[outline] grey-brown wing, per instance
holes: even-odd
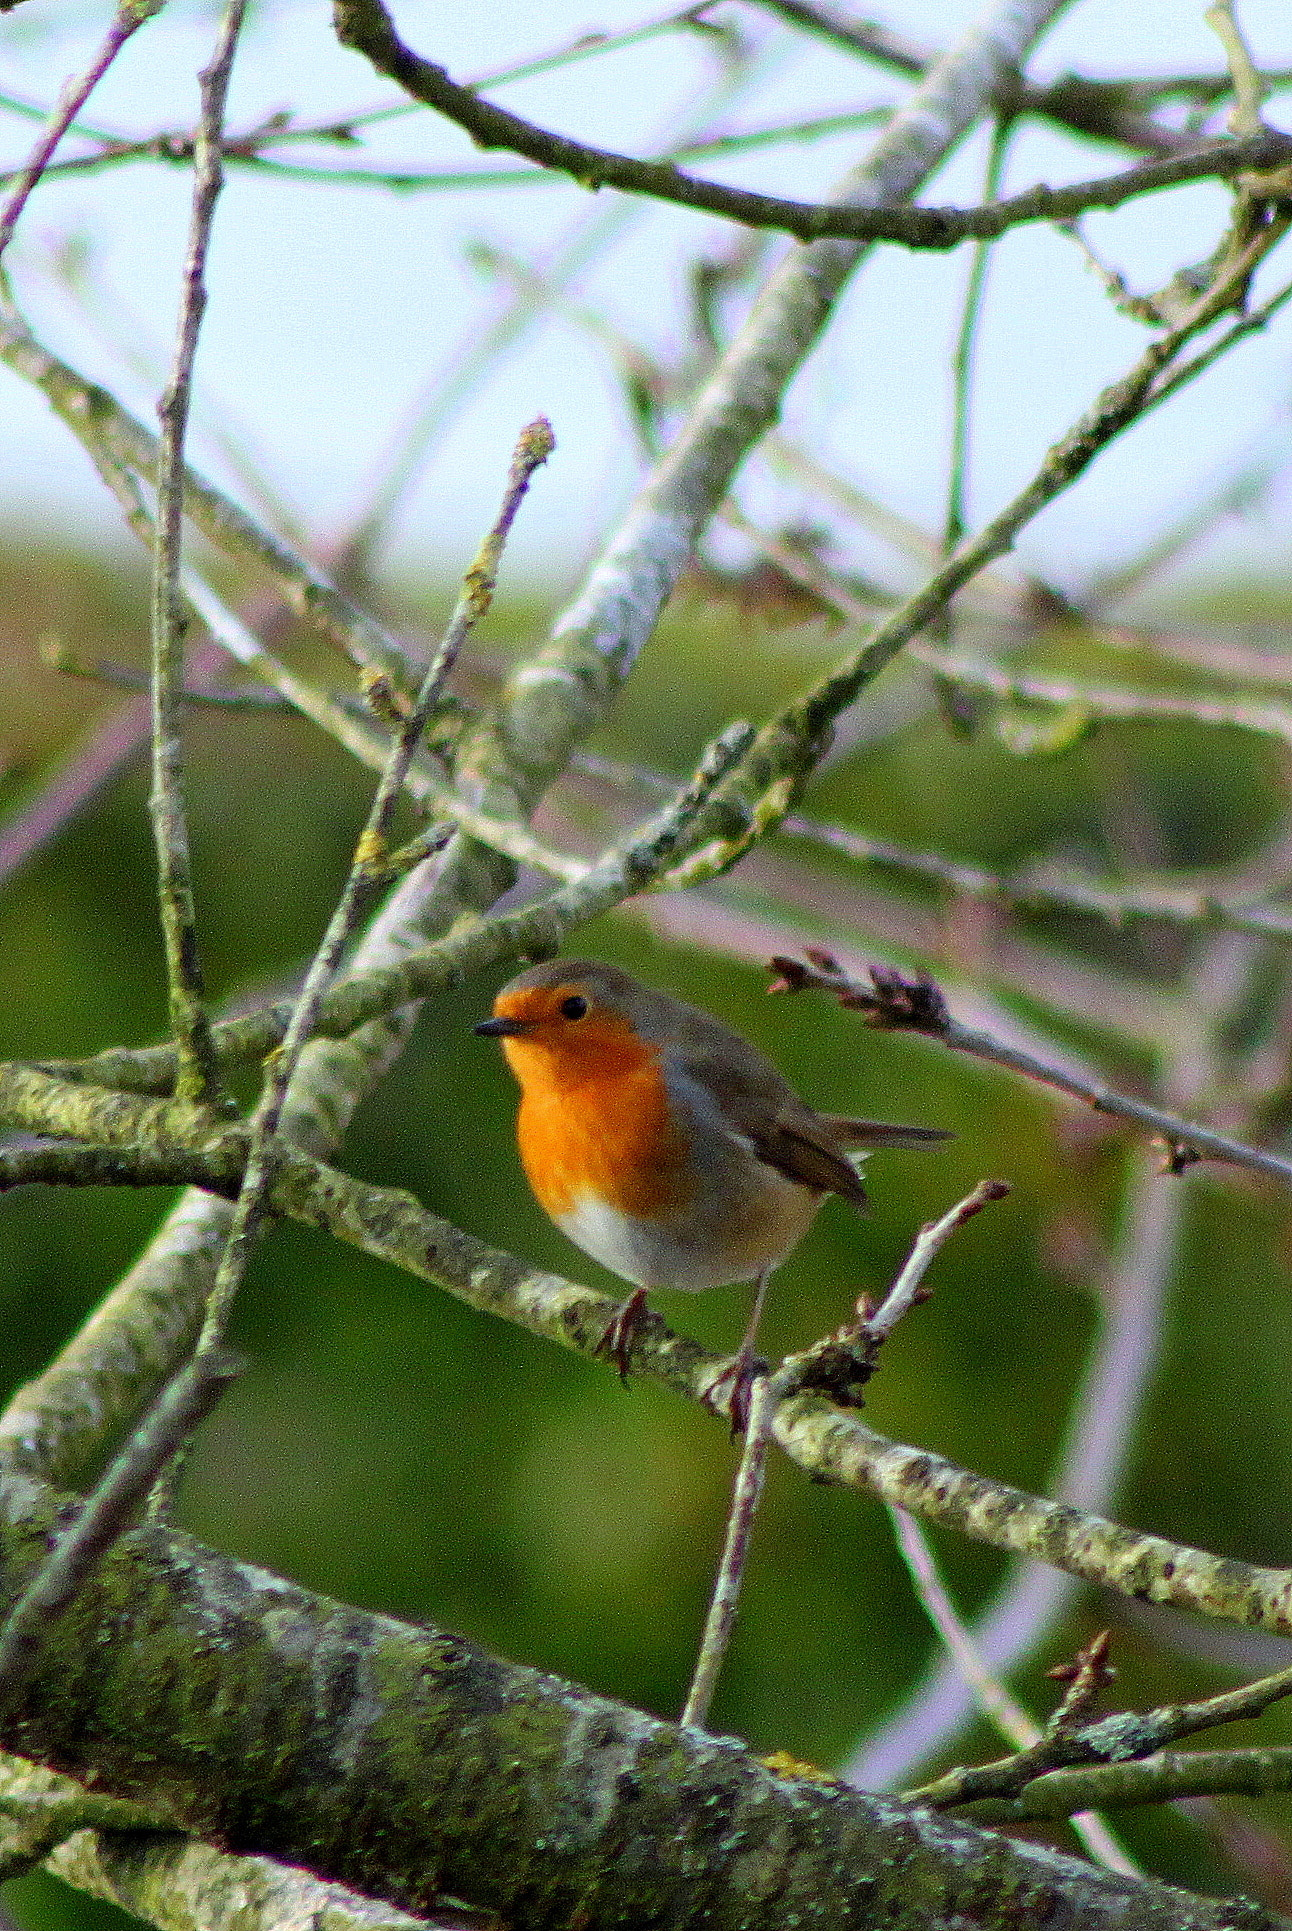
[[[859,1174],[829,1132],[828,1122],[805,1107],[801,1116],[782,1117],[743,1129],[761,1158],[789,1178],[819,1191],[839,1194],[863,1212],[868,1210],[868,1196]]]
[[[819,1114],[797,1096],[770,1060],[752,1045],[696,1008],[681,1008],[669,1002],[667,1056],[676,1069],[710,1096],[722,1118],[754,1147],[760,1158],[790,1179],[818,1191],[838,1193],[864,1212],[869,1201],[861,1179],[845,1152],[850,1148],[926,1146],[948,1136],[935,1129],[898,1127]]]

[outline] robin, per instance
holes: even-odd
[[[800,1099],[764,1054],[704,1011],[643,985],[621,969],[593,960],[555,960],[523,972],[504,987],[475,1033],[497,1037],[522,1090],[516,1131],[523,1168],[539,1204],[569,1238],[635,1287],[598,1344],[626,1374],[631,1345],[647,1311],[647,1292],[655,1288],[693,1291],[755,1279],[755,1305],[738,1356],[721,1378],[732,1382],[732,1415],[738,1422],[753,1378],[757,1328],[770,1274],[803,1237],[827,1193],[837,1193],[865,1212],[867,1193],[848,1153],[878,1148],[923,1148],[952,1136],[932,1128],[898,1126],[820,1114]]]

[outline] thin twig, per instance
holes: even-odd
[[[1232,0],[1215,0],[1205,10],[1205,19],[1222,43],[1229,68],[1235,101],[1228,121],[1233,131],[1245,135],[1261,131],[1264,125],[1260,110],[1268,89],[1256,69],[1236,16]]]
[[[376,888],[385,881],[389,830],[412,760],[464,640],[491,604],[502,546],[534,472],[553,448],[552,431],[543,417],[521,432],[500,512],[467,573],[459,599],[437,652],[428,666],[416,701],[393,743],[340,898],[292,1008],[281,1047],[268,1060],[262,1092],[250,1123],[247,1159],[223,1251],[209,1291],[194,1358],[196,1363],[221,1344],[230,1309],[261,1227],[271,1211],[271,1196],[280,1155],[279,1128],[287,1093],[340,960]],[[151,1507],[156,1516],[166,1513],[179,1464],[164,1475],[160,1464]]]
[[[748,0],[753,4],[791,24],[858,55],[909,76],[920,75],[938,56],[937,50],[914,42],[873,19],[843,17],[825,5],[806,0]]]
[[[705,1727],[717,1681],[732,1634],[752,1529],[764,1482],[770,1422],[780,1396],[773,1377],[759,1375],[753,1385],[741,1459],[734,1488],[725,1541],[693,1678],[679,1722],[684,1726]]]
[[[914,594],[872,628],[870,611],[814,561],[804,558],[796,573],[830,605],[867,628],[865,640],[803,695],[766,723],[745,761],[742,807],[747,815],[744,833],[729,830],[694,852],[665,882],[671,888],[694,885],[729,869],[781,819],[804,775],[820,761],[837,719],[902,650],[946,608],[951,598],[988,564],[1011,548],[1020,530],[1078,479],[1100,452],[1177,388],[1186,373],[1171,366],[1189,341],[1243,299],[1255,269],[1292,223],[1292,210],[1280,212],[1240,246],[1175,326],[1158,337],[1125,376],[1111,385],[1046,454],[1030,482],[977,535],[963,542]],[[1187,366],[1194,374],[1207,364],[1208,350]],[[737,784],[718,803],[730,809]]]
[[[1122,601],[1215,530],[1224,518],[1246,516],[1260,509],[1287,460],[1286,403],[1275,410],[1275,422],[1261,434],[1264,446],[1243,457],[1232,473],[1208,488],[1202,500],[1183,512],[1175,522],[1155,529],[1142,546],[1121,562],[1096,570],[1073,601],[1086,620],[1106,636],[1110,627],[1104,614],[1109,604]],[[1266,307],[1265,320],[1273,312]]]
[[[42,642],[39,653],[42,664],[70,678],[132,693],[147,693],[152,685],[149,675],[126,665],[103,659],[80,659],[60,638]],[[294,707],[279,693],[267,685],[243,685],[225,689],[194,688],[191,683],[176,693],[176,701],[186,706],[224,711],[268,712],[286,716],[294,714]],[[362,714],[355,700],[337,700],[356,717]]]
[[[233,563],[270,575],[285,604],[364,672],[385,674],[398,688],[408,668],[408,657],[400,642],[351,601],[314,566],[189,467],[184,474],[184,511],[196,528]],[[38,387],[56,413],[90,455],[113,489],[112,470],[155,481],[160,458],[158,436],[123,408],[105,388],[89,381],[36,338],[10,300],[0,298],[0,360]]]
[[[415,703],[396,740],[357,845],[345,887],[296,1000],[281,1046],[270,1060],[262,1094],[252,1119],[247,1164],[225,1250],[210,1293],[198,1346],[198,1355],[218,1344],[257,1231],[268,1210],[273,1177],[275,1141],[289,1083],[314,1028],[322,1001],[375,885],[381,881],[388,852],[388,834],[406,775],[428,720],[465,639],[491,604],[499,558],[512,522],[537,467],[546,460],[554,444],[550,425],[541,417],[522,432],[511,467],[501,510],[465,577],[463,588],[439,648],[427,669]]]
[[[1292,747],[1292,708],[1280,704],[1151,691],[1013,674],[985,660],[971,658],[926,642],[911,645],[909,654],[946,681],[965,690],[987,693],[1011,705],[1044,707],[1070,713],[1073,733],[1098,721],[1125,723],[1190,722],[1213,727],[1238,729],[1274,738]]]
[[[333,125],[320,128],[285,128],[273,125],[223,139],[220,150],[226,167],[238,167],[287,180],[372,188],[405,193],[554,186],[552,173],[534,166],[428,170],[374,166],[296,163],[276,158],[269,150],[306,141],[350,143],[344,131]],[[673,159],[741,154],[792,143],[800,145],[874,127],[888,117],[890,107],[875,105],[838,113],[814,115],[675,143],[668,152]],[[165,133],[132,140],[101,139],[94,151],[47,164],[45,178],[84,175],[143,160],[185,166],[192,158],[192,137]],[[0,170],[0,189],[18,180],[21,170]]]
[[[124,0],[93,60],[83,74],[67,82],[28,161],[15,178],[12,191],[0,214],[0,257],[4,253],[29,196],[45,172],[58,145],[86,101],[130,37],[159,11],[165,0]]]
[[[1000,107],[1015,115],[1027,114],[1048,118],[1080,133],[1148,151],[1175,152],[1189,143],[1188,134],[1153,121],[1144,110],[1177,97],[1205,105],[1230,91],[1231,75],[1192,73],[1107,80],[1069,73],[1050,83],[1037,83],[1020,76],[1001,92]],[[822,0],[749,0],[753,3],[836,45],[905,74],[916,75],[939,56],[936,49],[918,45],[873,20],[838,14]],[[1269,84],[1285,87],[1292,83],[1292,72],[1282,68],[1265,76]]]
[[[427,453],[483,376],[544,310],[526,290],[513,293],[486,328],[473,327],[433,376],[392,450],[384,451],[373,483],[367,494],[368,507],[348,537],[345,550],[361,570],[370,565]],[[593,219],[580,218],[572,234],[546,256],[537,271],[548,288],[568,288],[643,209],[629,200],[608,203]],[[740,96],[740,80],[724,67],[716,86],[708,85],[678,131],[678,151],[683,151],[688,136],[700,136]]]
[[[380,773],[385,769],[389,753],[389,736],[342,701],[308,681],[267,650],[199,572],[186,567],[181,581],[185,596],[214,639],[242,666],[252,671],[362,763]],[[552,878],[575,882],[588,874],[593,861],[552,849],[521,824],[480,810],[434,774],[428,760],[419,757],[404,775],[405,788],[420,808],[443,815],[488,846]]]
[[[969,239],[993,239],[1020,224],[1073,218],[1092,209],[1112,209],[1145,193],[1193,181],[1285,166],[1292,157],[1292,140],[1271,130],[1245,139],[1209,144],[1125,171],[1058,190],[1039,185],[1010,199],[975,209],[843,206],[837,203],[805,203],[727,186],[686,173],[674,164],[646,161],[570,139],[482,99],[473,89],[453,82],[444,68],[418,56],[400,39],[381,0],[333,0],[337,37],[424,103],[465,129],[485,150],[505,148],[591,187],[605,186],[716,214],[752,227],[785,231],[804,243],[829,238],[900,243],[915,248],[946,249]]]
[[[1024,911],[1055,910],[1097,916],[1119,930],[1136,919],[1203,929],[1223,929],[1283,940],[1292,939],[1292,911],[1220,883],[1119,883],[1041,863],[1003,874],[948,858],[938,852],[918,851],[841,826],[794,814],[782,821],[781,833],[823,846],[898,877],[918,879],[957,895]]]
[[[863,1325],[867,1336],[877,1343],[886,1339],[899,1320],[925,1297],[922,1285],[924,1277],[934,1258],[951,1235],[990,1204],[1005,1197],[1010,1189],[999,1180],[984,1180],[935,1222],[924,1225],[917,1235],[907,1259],[880,1306],[867,1316]]]
[[[315,1031],[327,1037],[344,1037],[365,1024],[448,987],[500,960],[558,950],[567,933],[653,884],[686,846],[698,814],[753,740],[751,725],[737,720],[709,744],[690,779],[661,810],[604,853],[582,875],[516,910],[464,922],[444,938],[400,956],[397,963],[352,974],[324,1000]],[[56,1067],[65,1078],[138,1093],[170,1093],[174,1083],[174,1052],[170,1047],[111,1049],[88,1060]],[[231,1065],[265,1057],[280,1044],[291,1016],[290,1002],[273,1005],[216,1027],[217,1046]],[[30,1123],[35,1131],[56,1130],[44,1119]],[[7,1068],[0,1062],[0,1086]]]
[[[1159,1350],[1164,1308],[1178,1268],[1179,1247],[1189,1205],[1187,1189],[1163,1181],[1144,1150],[1129,1165],[1117,1244],[1108,1261],[1091,1265],[1100,1316],[1084,1374],[1074,1392],[1062,1446],[1047,1490],[1058,1502],[1083,1510],[1107,1510],[1124,1476]],[[1219,1078],[1217,1047],[1232,1013],[1245,1005],[1261,955],[1259,947],[1244,946],[1245,960],[1236,960],[1232,939],[1204,946],[1181,995],[1183,1015],[1156,1083],[1165,1099],[1191,1104]],[[890,1789],[910,1781],[921,1766],[948,1754],[972,1714],[960,1675],[945,1664],[935,1667],[876,1732],[862,1738],[847,1762],[847,1779],[865,1788]],[[1067,1609],[1076,1590],[1073,1578],[1047,1563],[1017,1561],[974,1621],[973,1641],[992,1669],[1007,1672],[1039,1652]]]
[[[950,1598],[923,1527],[905,1510],[890,1505],[888,1511],[898,1545],[920,1601],[953,1662],[982,1711],[1007,1740],[1022,1750],[1040,1742],[1043,1733],[1028,1712],[992,1673]],[[1133,1878],[1143,1874],[1101,1818],[1089,1806],[1070,1815],[1070,1825],[1094,1862]]]
[[[961,321],[952,362],[953,398],[949,469],[943,536],[943,553],[951,553],[967,532],[966,501],[974,352],[983,306],[991,253],[988,242],[975,243],[963,299]],[[984,178],[984,200],[997,200],[1014,123],[1000,118],[993,129]]]
[[[681,29],[709,27],[707,17],[717,0],[699,0],[693,4],[639,21],[612,32],[603,30],[582,33],[548,53],[473,76],[468,84],[474,89],[492,88],[541,75]]]
[[[743,1451],[733,1494],[725,1543],[692,1682],[680,1722],[703,1728],[733,1629],[753,1524],[764,1480],[768,1443],[778,1404],[801,1388],[805,1372],[819,1350],[809,1349],[786,1360],[775,1374],[757,1376],[752,1393]],[[984,1182],[933,1224],[921,1228],[907,1260],[880,1306],[867,1316],[860,1329],[872,1354],[906,1313],[924,1297],[920,1285],[936,1253],[959,1227],[1009,1190],[997,1182]]]
[[[1292,1747],[1276,1745],[1229,1750],[1158,1753],[1144,1761],[1068,1768],[1043,1773],[1026,1784],[1010,1806],[1011,1815],[1022,1818],[1058,1818],[1067,1816],[1074,1806],[1095,1803],[1107,1808],[1176,1802],[1193,1797],[1229,1793],[1265,1796],[1292,1790]]]
[[[148,741],[150,706],[146,697],[123,705],[92,730],[62,769],[0,825],[0,884],[7,880],[49,843],[63,826],[86,807]],[[198,689],[207,687],[221,667],[220,654],[211,646],[200,646],[190,657],[190,678]]]
[[[952,1602],[923,1528],[907,1510],[890,1502],[887,1507],[897,1546],[913,1583],[919,1601],[959,1675],[970,1690],[980,1711],[1015,1749],[1029,1748],[1040,1739],[1041,1729],[990,1668]]]
[[[156,534],[152,600],[152,775],[151,806],[168,983],[170,1021],[177,1052],[177,1090],[186,1098],[206,1102],[218,1088],[218,1075],[205,1004],[184,807],[179,695],[183,685],[184,623],[179,583],[184,515],[184,446],[198,337],[206,301],[205,266],[215,208],[222,184],[219,144],[231,69],[247,0],[227,0],[212,60],[201,76],[201,109],[195,144],[193,199],[176,349],[171,376],[158,408],[161,430],[158,453]]]
[[[805,961],[778,956],[771,962],[778,974],[777,989],[794,991],[809,988],[832,991],[844,1007],[867,1012],[868,1022],[890,1030],[909,1030],[937,1039],[948,1048],[1003,1067],[1083,1101],[1096,1112],[1129,1121],[1160,1136],[1167,1143],[1166,1169],[1179,1172],[1197,1160],[1212,1159],[1292,1183],[1292,1160],[1259,1149],[1098,1083],[988,1034],[959,1025],[949,1013],[943,995],[930,978],[910,980],[885,969],[873,969],[869,987],[845,975],[827,953],[812,950]]]
[[[1292,1669],[1285,1669],[1233,1690],[1197,1702],[1162,1706],[1143,1712],[1129,1711],[1047,1732],[1038,1742],[993,1763],[957,1769],[907,1795],[911,1800],[944,1810],[990,1797],[1017,1797],[1036,1777],[1072,1765],[1140,1762],[1178,1741],[1216,1727],[1257,1718],[1292,1694]]]

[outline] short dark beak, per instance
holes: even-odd
[[[526,1022],[516,1018],[497,1016],[478,1023],[473,1028],[474,1033],[481,1036],[500,1037],[521,1035],[529,1029]]]

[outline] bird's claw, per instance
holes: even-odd
[[[753,1386],[758,1377],[768,1372],[770,1363],[747,1347],[742,1347],[738,1353],[718,1371],[701,1396],[702,1403],[714,1413],[726,1412],[729,1416],[732,1439],[746,1434],[752,1403]],[[725,1404],[720,1398],[722,1391],[729,1387],[730,1392]]]
[[[650,1313],[645,1288],[637,1288],[618,1309],[606,1326],[593,1351],[594,1355],[607,1357],[616,1368],[622,1382],[626,1385],[629,1377],[632,1348],[642,1332]]]

